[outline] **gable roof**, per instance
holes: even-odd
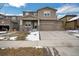
[[[43,9],[49,9],[57,11],[56,9],[49,7],[46,7],[36,10],[39,11]]]
[[[60,20],[66,17],[76,17],[78,15],[65,15],[65,16],[59,19]]]
[[[79,18],[79,16],[77,16],[69,20],[70,21],[78,20]]]

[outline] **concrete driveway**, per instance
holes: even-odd
[[[42,41],[42,43],[40,45],[43,45],[43,46],[46,45],[46,46],[48,45],[49,48],[50,50],[53,53],[53,55],[57,56],[56,55],[58,56],[58,55],[61,55],[61,56],[79,56],[79,38],[77,38],[74,35],[70,35],[68,32],[65,32],[65,31],[42,31],[40,32],[41,41]],[[46,45],[46,44],[48,44]],[[43,42],[44,41],[44,42]]]
[[[68,34],[68,32],[62,31],[40,31],[40,34],[41,40],[71,40],[76,39],[74,40],[79,39],[74,36]]]

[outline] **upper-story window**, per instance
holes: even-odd
[[[44,11],[44,16],[51,16],[51,12],[49,11]]]

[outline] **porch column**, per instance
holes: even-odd
[[[38,17],[38,31],[40,31],[40,19]]]
[[[24,30],[22,29],[23,21],[24,20],[20,19],[20,31]]]

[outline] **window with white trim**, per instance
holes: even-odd
[[[49,11],[44,11],[44,16],[51,16],[51,12]]]

